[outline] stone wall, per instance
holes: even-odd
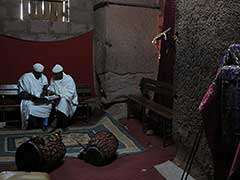
[[[93,6],[92,1],[88,0],[70,0],[70,22],[68,23],[59,21],[37,20],[31,20],[27,19],[22,21],[20,19],[20,0],[13,0],[9,1],[5,0],[0,0],[0,33],[3,34],[19,38],[28,40],[45,41],[57,40],[64,39],[84,33],[89,31],[93,29],[94,25],[93,24]]]
[[[173,132],[178,145],[178,150],[176,159],[186,160],[192,144],[200,125],[202,121],[201,117],[197,109],[200,102],[208,86],[213,79],[215,75],[219,60],[225,49],[232,43],[239,43],[240,33],[239,34],[240,23],[239,19],[240,11],[240,2],[237,0],[224,1],[220,0],[211,1],[199,0],[193,0],[191,1],[183,0],[177,2],[176,30],[179,34],[179,39],[177,43],[177,54],[175,70],[175,83],[177,90],[178,98],[174,105],[175,117],[174,116]],[[196,165],[200,169],[198,173],[193,169],[193,174],[196,174],[196,179],[212,179],[212,166],[211,157],[204,133],[195,161]]]
[[[110,5],[97,9],[95,12],[95,44],[95,58],[96,70],[99,75],[102,82],[102,85],[107,95],[106,101],[109,102],[113,101],[124,95],[139,93],[138,89],[138,85],[142,77],[156,78],[158,68],[157,51],[155,47],[151,43],[152,38],[157,34],[158,26],[157,27],[158,14],[161,12],[157,9],[147,8],[116,5]],[[118,104],[109,109],[108,111],[118,118],[126,117],[126,104]],[[135,4],[149,6],[159,6],[158,1],[155,0],[149,1],[138,0],[132,1],[115,0],[114,2],[130,4]]]

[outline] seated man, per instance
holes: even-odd
[[[33,65],[33,71],[22,75],[18,81],[19,91],[19,96],[21,100],[21,106],[20,104],[21,113],[22,125],[22,129],[37,128],[41,127],[45,130],[47,125],[46,121],[50,114],[52,107],[52,105],[48,103],[48,101],[43,99],[42,97],[44,97],[47,90],[48,82],[47,77],[43,74],[44,66],[38,63],[37,63]]]
[[[68,119],[71,118],[76,110],[78,103],[78,97],[75,83],[73,79],[70,75],[66,74],[63,72],[63,68],[61,65],[57,64],[53,67],[52,72],[52,76],[51,80],[50,85],[48,88],[50,95],[53,94],[59,97],[55,104],[55,110],[56,110],[55,114],[56,118],[55,120],[56,125],[53,125],[54,129],[59,128],[65,129],[67,127],[68,123]]]

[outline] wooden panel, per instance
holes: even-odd
[[[175,94],[174,89],[172,85],[164,82],[162,82],[155,80],[147,78],[142,78],[141,82],[140,83],[140,88],[143,93],[148,91],[152,91],[161,95],[165,95],[173,98]]]
[[[91,87],[91,85],[86,83],[82,83],[77,86],[77,90],[79,102],[80,102],[87,99],[91,98],[92,94]]]
[[[133,100],[139,104],[151,110],[168,119],[172,119],[173,117],[173,110],[171,109],[154,102],[143,97],[131,95],[129,97],[130,100]]]
[[[14,111],[19,109],[20,107],[21,106],[17,104],[15,105],[0,105],[0,111]]]
[[[152,112],[157,115],[164,118],[158,118],[158,123],[162,125],[159,126],[162,134],[163,140],[163,147],[167,146],[166,145],[166,139],[171,136],[172,132],[172,128],[173,110],[171,107],[168,107],[162,102],[159,103],[154,101],[155,100],[151,95],[153,91],[156,94],[160,95],[160,97],[169,98],[173,98],[175,94],[173,88],[174,87],[170,84],[151,79],[146,78],[142,78],[142,79],[139,85],[142,95],[129,95],[128,98],[129,102],[134,102],[137,104],[135,105],[140,105],[140,112],[141,118],[142,120],[146,120],[147,118],[146,109],[151,110],[148,112]],[[130,103],[128,103],[128,117],[130,117],[131,112],[129,112],[132,108],[130,107]]]
[[[18,95],[18,88],[17,84],[4,84],[0,85],[0,96],[5,96],[9,95],[10,96],[14,95]]]

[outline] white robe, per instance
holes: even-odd
[[[42,74],[42,76],[38,79],[37,80],[31,71],[30,73],[26,73],[20,77],[19,81],[18,79],[19,93],[25,91],[28,93],[33,95],[39,98],[42,92],[43,88],[44,85],[48,85],[48,81],[46,76]],[[20,105],[22,124],[22,129],[25,129],[27,124],[27,121],[29,117],[29,115],[31,115],[42,118],[48,118],[50,114],[52,107],[52,105],[50,104],[35,105],[31,100],[22,100]]]
[[[56,105],[56,110],[58,110],[65,114],[67,117],[71,118],[76,110],[78,103],[78,97],[75,83],[72,77],[71,76],[64,73],[63,74],[63,78],[60,80],[55,80],[51,79],[50,86],[48,87],[48,91],[49,90],[60,96],[61,98],[57,106]]]

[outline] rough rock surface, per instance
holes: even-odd
[[[96,72],[98,73],[101,81],[101,84],[107,95],[106,101],[110,102],[116,99],[120,96],[125,95],[139,93],[139,83],[142,77],[147,77],[156,79],[157,71],[158,69],[157,50],[151,43],[152,38],[157,34],[158,27],[157,26],[157,21],[159,10],[148,8],[113,5],[112,5],[101,8],[95,11],[95,63]],[[126,113],[124,109],[126,109],[126,104],[123,103],[111,108],[110,112],[114,114],[117,113],[118,118],[126,117]],[[149,5],[150,4],[143,1],[134,1],[134,3]],[[131,3],[128,1],[118,1],[122,3]],[[96,83],[96,87],[98,87],[99,83]],[[155,3],[149,3],[153,5]]]
[[[208,86],[213,79],[215,75],[219,60],[222,55],[229,45],[235,43],[239,43],[240,33],[239,34],[240,23],[239,19],[240,11],[240,1],[236,0],[225,1],[221,0],[210,1],[202,0],[193,0],[189,1],[185,0],[179,0],[177,3],[176,30],[179,34],[179,39],[177,43],[177,54],[175,70],[175,79],[174,83],[177,89],[178,98],[174,105],[175,114],[173,128],[175,138],[179,146],[178,150],[177,159],[187,160],[186,153],[181,153],[190,151],[193,142],[202,120],[197,108]],[[206,139],[204,134],[196,157],[194,162],[198,163],[198,167],[201,168],[201,175],[197,174],[197,179],[212,179],[212,166],[211,157]]]

